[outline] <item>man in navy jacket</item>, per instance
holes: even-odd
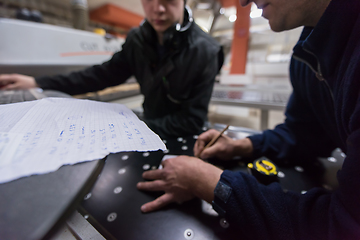
[[[290,74],[293,91],[286,110],[286,121],[272,130],[266,130],[261,134],[238,140],[222,136],[213,146],[202,151],[204,147],[218,132],[211,130],[200,135],[194,147],[194,155],[200,154],[201,159],[213,157],[227,159],[237,156],[259,157],[266,156],[275,161],[293,160],[305,163],[313,160],[320,156],[327,156],[338,146],[346,155],[342,168],[337,175],[339,188],[333,191],[320,188],[311,189],[305,194],[299,194],[289,191],[285,193],[277,183],[266,186],[259,184],[252,176],[238,172],[223,171],[197,158],[183,156],[165,161],[163,169],[145,172],[142,177],[156,181],[138,183],[138,188],[146,190],[164,190],[165,194],[152,202],[142,205],[142,212],[154,211],[170,202],[180,202],[198,197],[213,203],[214,209],[225,216],[229,223],[239,230],[239,236],[243,239],[360,239],[360,55],[360,1],[353,0],[253,0],[263,11],[263,16],[268,19],[271,27],[275,31],[282,31],[301,26],[305,27],[294,49],[290,67]],[[249,0],[240,0],[243,5],[249,4]]]

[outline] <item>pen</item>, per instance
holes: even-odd
[[[227,125],[222,131],[207,144],[200,153],[195,156],[199,158],[202,152],[206,149],[212,146],[221,136],[229,127],[231,125]]]

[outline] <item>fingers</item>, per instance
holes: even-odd
[[[163,170],[161,169],[155,169],[157,170],[153,170],[145,171],[142,175],[142,177],[145,179],[152,180],[161,179],[163,176]]]
[[[214,137],[218,135],[219,132],[213,129],[210,130],[201,134],[198,138],[194,146],[193,152],[194,150],[194,155],[197,157],[201,157],[202,156],[201,152],[202,152],[206,144],[210,142]],[[201,153],[201,156],[200,155]]]
[[[0,82],[7,81],[9,78],[10,74],[0,74]]]
[[[202,150],[203,150],[205,146],[205,142],[200,140],[197,140],[194,145],[193,152],[194,152],[194,156],[196,157],[200,157],[200,154]]]
[[[164,170],[168,165],[172,165],[170,164],[175,161],[175,162],[179,160],[177,159],[179,159],[183,156],[178,156],[176,157],[167,159],[161,162],[161,164],[163,167]]]
[[[16,90],[18,87],[16,83],[8,83],[6,84],[2,85],[4,86],[0,85],[1,90]]]
[[[153,201],[147,203],[141,206],[141,211],[145,213],[157,210],[175,201],[172,194],[170,193],[165,193],[165,194],[159,197]]]
[[[137,183],[137,187],[139,190],[150,191],[164,191],[165,189],[166,183],[162,180],[154,180],[156,181],[146,182],[141,182]]]
[[[216,156],[216,155],[219,151],[218,149],[218,145],[214,145],[208,148],[203,151],[202,150],[201,156],[200,154],[201,159],[206,159]]]
[[[8,87],[8,85],[14,82],[13,77],[12,78],[10,74],[3,74],[1,75],[0,76],[0,85],[1,89],[6,90]]]
[[[4,84],[10,83],[16,81],[17,77],[18,79],[18,74],[1,74],[0,77],[0,83],[6,83]]]
[[[18,74],[3,74],[1,75],[0,76],[0,88],[3,90],[13,90],[24,89],[28,89],[32,88],[37,87],[36,81],[35,81],[34,77]]]

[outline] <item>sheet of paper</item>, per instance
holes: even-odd
[[[120,104],[116,104],[65,98],[46,98],[41,100],[5,105],[0,105],[0,183],[10,181],[25,176],[50,172],[56,170],[63,165],[104,158],[107,154],[125,151],[152,151],[166,148],[160,138],[155,134],[128,108]]]

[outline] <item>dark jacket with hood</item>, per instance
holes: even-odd
[[[175,136],[186,136],[200,133],[207,118],[208,107],[215,79],[223,63],[223,51],[217,42],[204,32],[194,23],[189,21],[190,17],[186,13],[184,25],[189,28],[183,31],[175,31],[173,26],[164,33],[164,45],[160,46],[157,41],[157,36],[153,28],[146,22],[141,26],[130,31],[120,52],[114,54],[110,60],[100,65],[93,66],[82,71],[64,75],[37,78],[36,82],[41,88],[61,91],[72,95],[100,90],[110,86],[114,86],[125,82],[129,77],[134,76],[140,85],[141,92],[144,96],[143,108],[144,112],[144,120],[151,129],[162,137]]]

